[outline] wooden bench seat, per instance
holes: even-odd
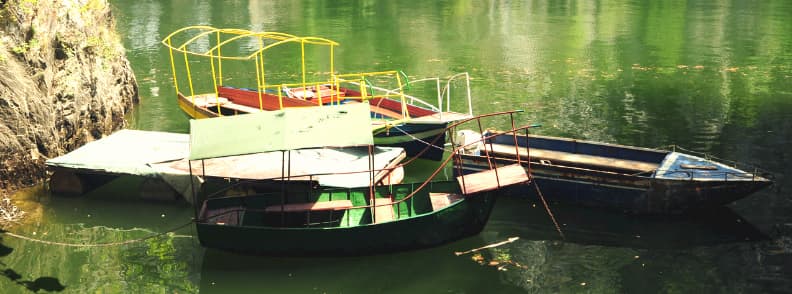
[[[394,119],[402,119],[403,117],[401,114],[391,110],[374,105],[370,105],[370,111],[373,113],[377,114]]]
[[[239,112],[248,113],[255,113],[265,111],[258,108],[243,105],[229,102],[220,105],[221,107],[222,108],[234,110]]]
[[[374,214],[375,218],[374,223],[380,223],[390,221],[394,219],[394,215],[392,203],[394,203],[388,198],[374,198]]]
[[[624,170],[639,172],[647,172],[652,171],[658,168],[659,164],[653,163],[605,157],[564,152],[530,148],[530,157],[539,160],[547,160],[553,163],[573,163],[579,165],[585,165]],[[515,150],[514,146],[499,144],[485,144],[485,148],[494,155],[506,155],[505,158],[514,158]],[[522,146],[519,150],[520,157],[523,158],[528,154],[528,150]]]
[[[430,192],[429,194],[432,207],[433,211],[437,211],[459,201],[460,201],[464,198],[462,195],[454,193],[434,193]]]
[[[480,192],[489,191],[512,185],[523,183],[527,183],[530,179],[522,166],[518,164],[513,164],[500,167],[494,169],[482,171],[456,177],[458,182],[462,188],[462,193],[466,195],[472,194]]]
[[[293,203],[281,205],[277,205],[269,206],[265,208],[265,212],[293,212],[314,211],[337,210],[344,210],[353,207],[351,200],[333,200],[331,201],[322,201],[310,203]]]

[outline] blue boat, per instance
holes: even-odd
[[[462,164],[462,173],[469,173],[488,168],[492,165],[515,164],[514,156],[518,154],[522,165],[532,175],[536,186],[521,185],[514,193],[536,194],[537,189],[549,201],[553,201],[618,210],[634,214],[676,214],[694,209],[724,205],[747,196],[772,184],[766,173],[754,168],[749,171],[738,168],[736,164],[727,164],[715,161],[706,156],[696,156],[677,151],[678,147],[673,150],[661,150],[546,136],[499,134],[486,132],[482,135],[489,138],[479,148],[457,158]],[[487,160],[487,153],[495,159]],[[469,132],[468,136],[480,136]]]

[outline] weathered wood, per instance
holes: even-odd
[[[388,198],[374,198],[374,209],[375,223],[380,223],[390,221],[394,219],[394,215],[393,208],[391,204],[394,203]]]
[[[452,193],[429,193],[430,198],[433,210],[433,211],[437,211],[463,199],[463,196],[458,194]]]
[[[471,194],[481,192],[494,190],[502,187],[529,181],[529,177],[521,165],[517,164],[507,165],[509,166],[500,167],[495,169],[483,171],[457,177],[457,180],[462,188],[463,194]]]
[[[397,184],[401,183],[404,178],[404,171],[403,167],[393,168],[396,166],[403,160],[406,158],[406,153],[402,151],[398,156],[394,158],[380,171],[375,175],[374,182],[378,184],[386,185],[393,184]]]
[[[280,211],[289,212],[314,211],[329,210],[341,210],[348,209],[353,207],[351,200],[333,200],[331,201],[324,201],[309,203],[292,203],[283,205],[279,205],[269,206],[265,208],[265,212],[282,212]]]
[[[253,113],[265,111],[258,108],[256,108],[239,104],[229,102],[221,105],[220,104],[221,108],[229,109],[234,110],[238,112],[249,113]]]
[[[405,176],[403,167],[399,167],[395,168],[390,172],[386,175],[382,177],[378,184],[388,186],[386,185],[398,184],[402,182]]]
[[[530,157],[539,160],[547,160],[551,162],[558,162],[571,163],[617,169],[626,170],[631,170],[637,172],[645,172],[652,171],[658,168],[660,164],[637,161],[620,159],[607,157],[579,154],[530,148]],[[485,144],[485,148],[495,155],[500,154],[504,154],[513,158],[516,152],[514,146],[499,144]],[[529,154],[527,148],[519,147],[519,153],[522,159]]]

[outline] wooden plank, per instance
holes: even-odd
[[[377,185],[381,185],[385,186],[389,185],[400,184],[403,180],[405,175],[404,170],[405,169],[402,166],[395,168],[390,172],[388,172],[386,176],[382,177],[377,183]]]
[[[374,113],[390,118],[395,119],[402,119],[403,117],[401,114],[391,110],[374,105],[371,105],[370,108],[371,112]]]
[[[453,112],[443,112],[441,113],[436,113],[415,118],[411,119],[415,122],[449,122],[461,120],[466,119],[471,117],[470,115],[461,113]],[[442,115],[442,120],[440,119]]]
[[[243,105],[230,102],[222,104],[221,103],[221,108],[224,108],[239,111],[237,112],[252,113],[261,112],[265,110],[261,110],[261,109]]]
[[[516,164],[506,166],[497,168],[492,170],[488,170],[461,176],[457,177],[457,180],[462,188],[463,194],[471,194],[486,191],[494,190],[502,187],[527,182],[529,181],[529,177],[521,165]]]
[[[394,215],[393,208],[391,204],[394,203],[388,198],[374,198],[374,209],[375,223],[380,223],[390,221],[394,219]]]
[[[433,210],[433,211],[437,211],[463,199],[462,195],[457,194],[453,193],[430,193],[429,194]]]
[[[265,212],[282,212],[280,211],[289,212],[316,211],[327,210],[341,210],[348,209],[353,207],[351,200],[333,200],[331,201],[322,201],[310,203],[294,203],[282,205],[277,205],[269,206],[265,208]]]
[[[530,157],[540,160],[548,160],[551,162],[558,162],[575,163],[579,164],[626,170],[632,170],[638,172],[645,172],[652,171],[658,168],[660,164],[637,161],[612,158],[606,157],[572,153],[530,148]],[[513,158],[515,154],[515,150],[514,146],[499,144],[485,144],[486,149],[495,154],[509,155]],[[522,159],[528,154],[527,148],[521,147],[519,152]]]
[[[382,185],[398,184],[401,183],[404,178],[404,171],[403,167],[393,168],[401,163],[400,162],[406,158],[406,152],[401,152],[398,156],[394,158],[380,171],[375,175],[374,180],[375,183]]]

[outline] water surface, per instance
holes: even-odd
[[[489,293],[559,292],[630,293],[761,293],[786,292],[792,288],[792,206],[786,174],[790,169],[792,134],[792,4],[788,1],[357,1],[112,1],[118,27],[140,86],[142,101],[127,118],[134,129],[187,132],[188,121],[175,104],[168,54],[158,42],[173,30],[190,25],[207,25],[320,36],[338,41],[336,68],[343,72],[402,70],[412,77],[447,76],[460,71],[470,72],[476,113],[522,109],[519,121],[544,125],[536,133],[650,147],[678,144],[692,150],[761,166],[775,173],[777,185],[724,207],[683,217],[636,217],[576,207],[551,206],[567,238],[562,241],[537,199],[500,199],[488,226],[477,236],[432,249],[366,257],[305,259],[239,256],[201,248],[192,237],[193,227],[135,244],[102,248],[56,247],[2,236],[0,288],[22,293],[54,279],[69,292],[175,292],[258,293],[265,292],[324,293],[416,292]],[[13,230],[17,233],[71,243],[115,242],[144,237],[188,222],[193,213],[185,203],[138,201],[133,191],[140,181],[126,179],[78,199],[50,196],[42,189],[30,190],[26,207],[41,219]],[[479,264],[468,255],[456,257],[453,253],[514,237],[521,240],[481,253],[484,259],[507,258],[520,266],[493,267]],[[490,127],[507,128],[505,120],[488,121]]]

